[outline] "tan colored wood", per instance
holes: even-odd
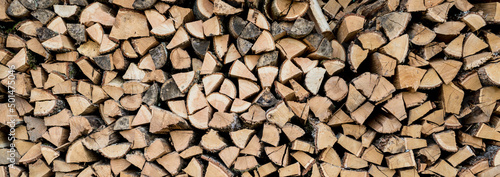
[[[349,15],[345,17],[344,17],[337,33],[337,38],[339,41],[339,43],[343,43],[352,40],[359,31],[362,30],[363,26],[365,22],[365,18],[361,16],[353,15]]]
[[[354,154],[355,156],[360,157],[363,150],[363,148],[361,142],[357,141],[356,140],[346,136],[346,135],[341,134],[337,136],[340,138],[338,138],[337,143],[343,147],[348,151]]]
[[[447,176],[455,176],[458,172],[458,170],[454,168],[447,162],[443,160],[439,160],[434,166],[430,167],[429,166],[429,170],[436,173],[440,175]]]
[[[260,88],[258,84],[254,82],[244,79],[238,79],[238,94],[240,99],[247,99],[253,96],[259,92],[260,90]]]
[[[446,2],[448,3],[443,3],[439,5],[428,8],[425,14],[425,18],[434,22],[445,22],[447,19],[448,14],[449,10],[453,5],[453,3],[452,3]],[[428,7],[430,6],[425,5]]]
[[[302,16],[306,13],[309,8],[309,4],[308,3],[291,1],[286,0],[288,1],[274,1],[271,5],[271,10],[272,14],[275,18],[288,21],[292,21],[297,19],[298,17]],[[292,13],[289,12],[291,11]]]
[[[409,47],[409,36],[407,34],[397,37],[392,40],[387,44],[381,48],[381,52],[386,54],[396,59],[397,59],[398,63],[402,63],[405,62],[405,59],[408,53]]]
[[[397,169],[407,167],[415,167],[416,165],[416,164],[412,149],[410,151],[386,157],[386,160],[390,169]]]
[[[276,42],[276,47],[280,52],[286,59],[291,59],[295,57],[297,57],[303,54],[306,50],[307,46],[302,42],[296,39],[290,38],[283,38],[285,39],[281,39]]]
[[[367,58],[369,50],[364,50],[359,46],[353,43],[351,43],[350,47],[349,45],[348,61],[351,67],[351,71],[352,70],[355,72],[357,72],[357,70],[364,60]]]
[[[471,13],[461,18],[461,22],[462,21],[467,24],[467,25],[472,31],[476,31],[485,26],[486,24],[486,22],[482,16],[478,14],[472,13]]]
[[[401,35],[407,26],[411,18],[411,14],[410,13],[398,12],[393,12],[385,15],[380,18],[376,19],[380,24],[380,26],[388,37],[388,39],[392,41],[394,39]]]
[[[255,157],[253,156],[241,156],[237,158],[234,164],[234,169],[238,170],[239,171],[243,171],[254,168],[255,167],[259,165]],[[300,168],[300,166],[297,162],[297,164]]]
[[[444,103],[445,112],[458,114],[460,112],[461,106],[462,101],[464,96],[464,92],[454,84],[450,83],[442,86],[441,93],[442,93],[441,97]]]
[[[416,45],[426,45],[433,41],[436,36],[436,33],[425,26],[421,24],[415,24],[410,27],[409,36],[412,43]]]

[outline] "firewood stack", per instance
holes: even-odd
[[[0,176],[107,176],[134,177],[138,176],[251,177],[278,176],[346,177],[363,176],[469,176],[492,177],[500,174],[500,30],[500,2],[456,0],[310,0],[306,1],[296,0],[115,0],[90,2],[93,0],[0,0],[0,80],[0,124]]]

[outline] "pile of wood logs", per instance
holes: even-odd
[[[134,0],[0,0],[0,176],[22,177],[73,176],[122,177],[161,176],[226,177],[302,176],[323,177],[460,176],[494,177],[500,174],[500,2],[454,0]]]

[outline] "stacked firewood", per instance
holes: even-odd
[[[500,175],[500,27],[500,2],[452,0],[249,0],[99,0],[0,0],[0,124],[0,176],[96,176],[100,177],[171,176],[218,177],[310,176],[314,177],[395,176],[474,176],[491,177]]]

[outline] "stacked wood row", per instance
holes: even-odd
[[[0,125],[0,176],[78,176],[119,177],[158,176],[231,177],[298,176],[324,177],[378,176],[470,176],[491,177],[500,175],[500,27],[500,2],[456,0],[250,0],[134,0],[65,0],[0,0]]]

